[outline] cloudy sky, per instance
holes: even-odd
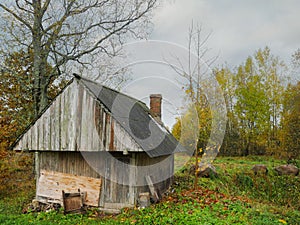
[[[188,28],[192,22],[201,24],[203,29],[203,35],[212,32],[210,39],[207,43],[211,50],[215,54],[219,54],[219,59],[218,63],[222,64],[225,62],[233,66],[241,63],[247,56],[252,55],[258,48],[262,48],[268,45],[273,53],[281,57],[282,59],[289,60],[291,55],[296,49],[300,48],[300,1],[296,0],[252,0],[248,1],[228,0],[167,0],[156,12],[154,19],[154,29],[150,38],[174,42],[186,46],[187,40]]]
[[[127,46],[127,50],[134,56],[129,61],[133,63],[132,70],[134,75],[132,80],[121,90],[147,103],[149,102],[149,94],[156,93],[161,93],[163,96],[163,120],[170,128],[174,124],[176,116],[182,113],[179,109],[183,107],[186,102],[185,94],[181,85],[179,76],[170,67],[167,63],[172,63],[176,66],[187,68],[187,55],[186,49],[188,41],[188,33],[191,23],[198,24],[202,26],[203,37],[210,33],[210,37],[207,42],[207,47],[211,49],[209,53],[212,56],[220,56],[213,66],[219,66],[225,63],[232,68],[244,62],[248,56],[253,55],[255,51],[266,46],[270,47],[272,53],[288,63],[292,55],[300,46],[300,1],[296,0],[266,0],[262,1],[256,0],[247,1],[229,0],[165,0],[165,3],[160,6],[156,11],[153,20],[154,25],[150,40],[156,40],[155,42],[145,43],[143,42]],[[174,60],[174,56],[178,57],[177,66]]]

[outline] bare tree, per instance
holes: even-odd
[[[117,45],[122,43],[129,34],[135,37],[142,37],[145,33],[150,22],[149,17],[156,4],[157,0],[16,0],[12,1],[0,0],[0,6],[2,33],[0,36],[1,49],[0,53],[4,54],[22,49],[27,49],[33,51],[33,66],[34,88],[35,116],[48,104],[48,88],[55,78],[59,77],[69,65],[79,65],[83,68],[95,65],[99,59],[107,56],[112,57],[118,53]],[[51,65],[52,69],[50,73],[46,69],[47,64]]]
[[[201,26],[199,25],[194,26],[192,22],[188,35],[188,53],[186,61],[184,63],[177,57],[177,63],[169,64],[174,71],[184,80],[183,86],[186,92],[189,106],[187,116],[182,116],[181,127],[182,135],[185,131],[189,134],[187,137],[190,141],[187,143],[193,143],[188,148],[194,152],[195,158],[195,175],[194,188],[197,188],[197,178],[198,170],[201,166],[212,162],[212,161],[220,149],[220,145],[223,139],[223,131],[226,124],[223,120],[226,120],[226,107],[224,107],[223,97],[213,73],[211,67],[215,62],[219,56],[210,56],[209,51],[210,49],[206,46],[211,34],[211,32],[205,35]],[[204,149],[204,153],[200,163],[198,159],[199,157],[198,153]],[[182,137],[182,141],[184,142],[186,137]],[[193,132],[188,132],[189,130],[193,130]]]

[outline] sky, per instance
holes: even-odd
[[[243,62],[247,56],[252,55],[257,49],[269,46],[274,55],[280,56],[283,60],[290,60],[290,56],[300,47],[300,1],[296,0],[253,0],[249,1],[227,0],[168,0],[156,10],[153,20],[154,26],[150,39],[155,39],[174,42],[178,44],[186,46],[187,44],[188,29],[192,22],[202,26],[204,35],[212,32],[207,44],[212,53],[219,56],[218,64],[222,64],[226,61],[230,66],[235,66]]]
[[[232,69],[245,61],[248,56],[252,56],[259,48],[263,48],[267,46],[271,49],[271,53],[288,63],[290,62],[291,56],[300,46],[300,1],[296,0],[253,0],[249,1],[227,0],[166,0],[154,12],[152,32],[149,37],[149,43],[141,42],[130,44],[124,48],[134,57],[129,59],[129,64],[132,63],[133,78],[123,87],[122,91],[145,102],[149,105],[149,95],[155,93],[163,94],[163,120],[170,129],[175,122],[175,118],[182,114],[181,110],[187,102],[180,77],[169,64],[174,65],[184,71],[188,70],[187,57],[188,31],[192,23],[195,25],[199,24],[202,28],[203,39],[207,34],[211,34],[205,46],[210,49],[206,58],[219,56],[212,66],[221,66],[225,64]]]

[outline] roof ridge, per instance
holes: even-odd
[[[82,80],[93,83],[93,84],[98,85],[99,85],[104,88],[114,92],[130,99],[136,101],[136,102],[141,104],[146,107],[147,110],[146,111],[150,112],[150,110],[145,102],[142,101],[136,98],[122,92],[107,86],[93,80],[89,79],[85,77],[82,77],[77,74],[75,75],[74,73],[74,78],[78,80],[78,81]],[[88,88],[91,92],[93,92],[90,88],[84,84],[84,87],[85,85],[87,89]]]

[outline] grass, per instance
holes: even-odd
[[[124,209],[120,215],[114,216],[110,216],[104,215],[96,209],[88,210],[87,215],[63,215],[62,210],[47,212],[22,214],[22,208],[30,201],[34,194],[34,190],[28,190],[29,185],[25,184],[11,194],[7,193],[6,197],[2,195],[0,199],[0,224],[187,224],[288,224],[300,224],[300,197],[299,193],[300,183],[300,177],[277,176],[273,169],[275,166],[285,163],[279,160],[266,157],[241,157],[237,158],[229,157],[221,157],[216,159],[214,163],[218,172],[218,176],[210,179],[204,178],[199,178],[197,190],[193,190],[193,175],[189,175],[188,169],[184,168],[179,171],[176,175],[174,184],[167,194],[160,203],[156,204],[144,209]],[[267,176],[263,175],[254,176],[250,168],[255,164],[263,164],[267,165],[269,172]],[[14,171],[14,175],[22,172],[19,167],[18,173]],[[188,164],[192,163],[193,158]]]

